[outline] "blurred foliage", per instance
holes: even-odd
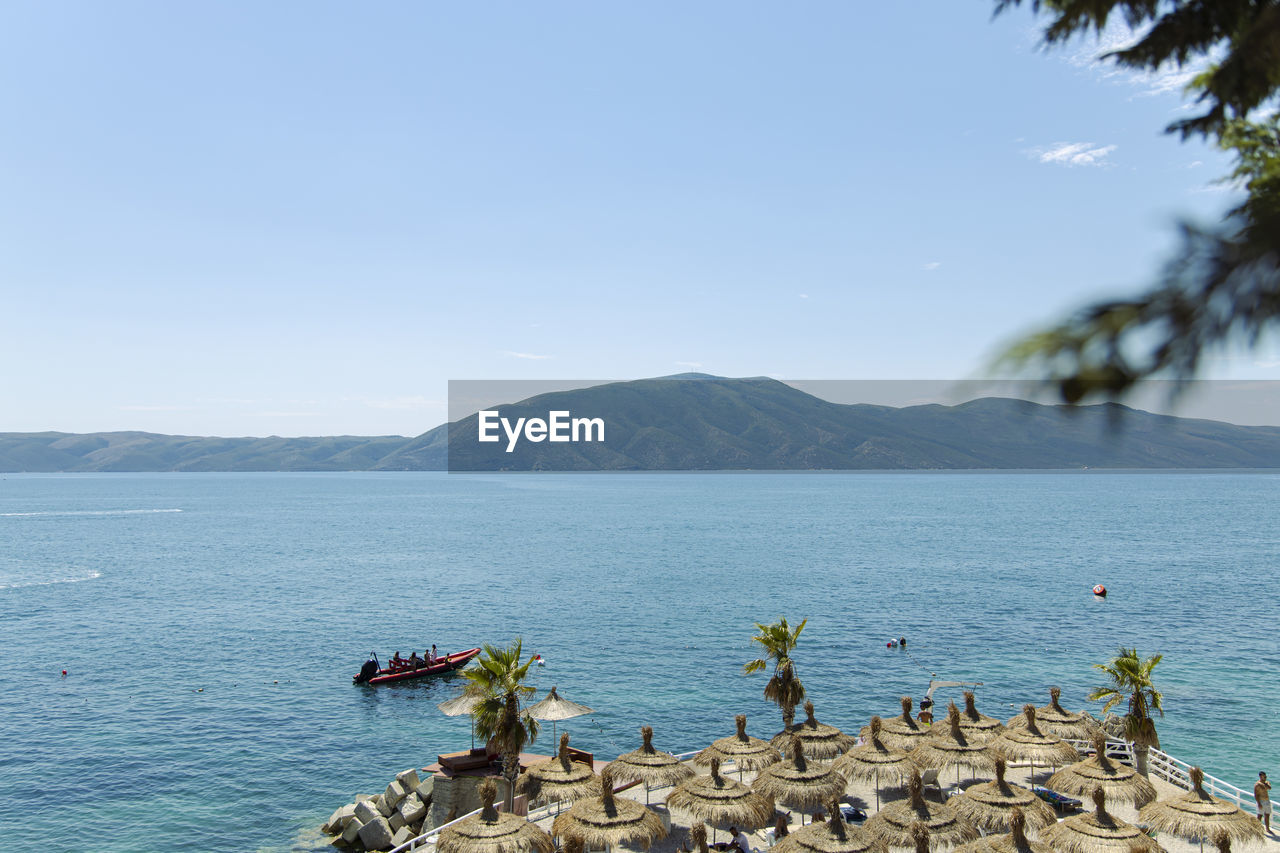
[[[1274,109],[1280,85],[1280,0],[1027,0],[1033,10],[1049,16],[1043,39],[1051,47],[1080,34],[1100,33],[1115,16],[1135,31],[1137,41],[1130,47],[1103,55],[1102,59],[1135,70],[1206,65],[1187,87],[1206,112],[1171,124],[1166,132],[1203,136],[1235,156],[1234,170],[1223,180],[1244,189],[1248,196],[1214,229],[1182,224],[1178,249],[1152,287],[1132,298],[1091,304],[1060,323],[1018,341],[1003,354],[999,363],[1033,373],[1054,386],[1065,402],[1121,398],[1140,380],[1158,375],[1186,381],[1195,375],[1205,354],[1227,342],[1242,341],[1252,346],[1280,320],[1280,129]],[[996,14],[1024,0],[996,0]]]

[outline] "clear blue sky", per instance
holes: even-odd
[[[59,2],[0,2],[0,431],[139,429],[215,435],[417,434],[444,420],[447,379],[635,378],[688,371],[790,378],[957,378],[978,376],[1003,341],[1095,296],[1144,286],[1171,246],[1178,216],[1215,221],[1235,196],[1209,184],[1228,169],[1221,153],[1160,132],[1185,106],[1172,77],[1136,78],[1088,63],[1089,43],[1046,54],[1028,8],[993,19],[991,1],[749,3]],[[1209,376],[1280,378],[1276,346],[1216,359]]]

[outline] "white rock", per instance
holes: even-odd
[[[371,822],[382,816],[372,801],[367,800],[356,803],[353,812],[354,819],[358,820],[362,824]]]
[[[415,769],[411,768],[397,774],[396,779],[399,782],[406,792],[411,792],[416,790],[421,783],[419,778]]]
[[[344,828],[341,834],[341,839],[349,844],[354,843],[358,837],[358,833],[363,824],[358,818],[354,818]]]
[[[393,832],[401,828],[405,823],[403,816],[397,811],[388,818],[388,822],[390,827]]]
[[[357,794],[355,798],[354,802],[357,803],[365,801],[369,801],[373,799],[373,795],[361,794]]]
[[[424,803],[430,802],[433,791],[433,776],[429,776],[421,781],[416,788],[415,792]]]
[[[402,827],[393,834],[393,846],[398,846],[407,842],[417,836],[407,827]]]
[[[374,799],[373,804],[381,816],[385,817],[389,817],[394,810],[394,806],[387,803],[382,795],[379,795]]]
[[[427,810],[425,806],[416,794],[410,794],[399,804],[398,809],[399,814],[403,817],[406,823],[413,823],[421,820],[425,815]]]
[[[398,780],[393,780],[387,787],[382,796],[384,801],[393,808],[405,797],[407,790]]]
[[[386,819],[381,817],[359,828],[358,836],[361,842],[368,850],[389,850],[393,845],[393,833]]]
[[[341,807],[333,813],[322,830],[329,834],[339,834],[354,817],[355,809],[355,804],[353,803]]]

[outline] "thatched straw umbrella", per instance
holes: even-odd
[[[558,756],[533,764],[522,773],[517,781],[516,790],[534,799],[541,797],[548,801],[569,802],[601,794],[600,780],[588,764],[571,760],[568,753],[570,735],[566,732],[560,736]]]
[[[758,770],[781,759],[779,751],[766,741],[746,735],[746,715],[736,715],[735,720],[737,730],[735,735],[719,739],[695,755],[694,764],[701,766],[710,765],[714,759],[723,762],[733,761],[737,770]]]
[[[452,717],[464,715],[471,715],[474,709],[483,699],[481,695],[464,693],[453,698],[437,704],[437,708],[446,715]],[[471,721],[471,745],[474,749],[475,720],[473,715]]]
[[[564,699],[557,694],[556,687],[553,686],[547,696],[527,709],[527,714],[536,720],[553,722],[553,740],[555,736],[555,722],[594,712],[591,708]]]
[[[919,773],[913,771],[908,783],[909,798],[888,804],[869,819],[863,828],[876,835],[891,847],[910,848],[915,846],[911,833],[911,825],[918,821],[926,825],[935,846],[947,847],[978,838],[979,832],[975,826],[959,816],[948,804],[926,801],[923,797],[923,788]]]
[[[1078,796],[1088,796],[1096,787],[1101,787],[1110,801],[1128,803],[1140,808],[1156,799],[1157,793],[1153,785],[1133,768],[1115,762],[1106,755],[1106,736],[1098,732],[1093,738],[1095,755],[1057,771],[1047,781],[1047,786],[1057,791]]]
[[[692,853],[709,853],[707,842],[707,826],[702,823],[698,823],[689,829]]]
[[[805,721],[789,727],[772,738],[771,744],[780,751],[785,752],[792,737],[797,737],[802,741],[807,756],[812,759],[825,760],[833,759],[851,747],[856,743],[856,738],[844,733],[838,728],[818,722],[814,715],[814,706],[812,701],[806,701],[804,706],[807,716]]]
[[[1063,709],[1059,701],[1061,690],[1056,686],[1050,688],[1050,704],[1036,709],[1036,719],[1043,731],[1060,737],[1081,740],[1088,740],[1101,730],[1100,724],[1086,712],[1071,712]],[[1006,725],[1011,728],[1020,728],[1025,726],[1026,720],[1025,715],[1020,714],[1008,720]]]
[[[774,817],[773,801],[737,781],[721,776],[719,759],[713,757],[709,775],[692,777],[680,782],[668,796],[666,802],[668,807],[685,813],[714,827],[727,827],[731,825],[754,829],[766,826]]]
[[[1080,757],[1076,749],[1058,737],[1042,731],[1038,725],[1036,709],[1028,703],[1023,709],[1024,725],[1015,727],[1011,725],[989,743],[990,748],[1010,761],[1028,761],[1031,765],[1031,778],[1034,783],[1034,770],[1036,762],[1047,765],[1061,765],[1078,761]]]
[[[848,779],[874,779],[876,788],[876,808],[879,810],[880,774],[894,774],[901,777],[918,768],[906,752],[891,748],[881,738],[882,722],[880,717],[873,716],[867,729],[866,741],[863,745],[854,747],[834,762],[832,767]]]
[[[975,694],[971,691],[964,691],[965,707],[960,714],[960,727],[971,742],[985,743],[998,735],[1006,727],[999,720],[980,713],[976,709]],[[933,723],[931,727],[932,733],[949,733],[950,729],[949,721],[944,720]]]
[[[493,779],[486,779],[480,784],[479,792],[483,805],[481,812],[463,819],[441,831],[438,837],[436,846],[438,853],[553,853],[555,846],[551,836],[522,817],[508,813],[498,813],[493,804],[497,788]]]
[[[902,697],[901,702],[902,712],[900,716],[883,720],[881,737],[887,745],[909,751],[917,745],[920,739],[929,735],[929,727],[911,718],[912,702],[911,697]],[[862,728],[860,733],[863,738],[869,737],[869,726]]]
[[[995,753],[984,744],[970,739],[961,727],[961,715],[955,704],[950,703],[947,720],[948,728],[945,734],[940,734],[936,727],[932,728],[930,737],[921,739],[910,755],[911,759],[922,768],[942,770],[954,766],[957,770],[957,784],[959,780],[959,771],[962,766],[976,773],[989,773],[995,769]]]
[[[647,848],[654,841],[664,838],[667,831],[660,816],[644,805],[628,798],[617,798],[614,794],[614,780],[607,768],[600,776],[601,797],[577,800],[567,811],[556,817],[553,823],[553,834],[568,839],[575,839],[590,847],[602,847],[619,844],[636,845]]]
[[[1253,816],[1243,811],[1234,804],[1210,795],[1203,788],[1203,772],[1198,766],[1190,769],[1192,791],[1141,807],[1139,819],[1153,828],[1179,837],[1198,842],[1211,841],[1216,843],[1219,835],[1224,835],[1228,841],[1245,844],[1263,841],[1265,837],[1262,824]]]
[[[909,828],[909,833],[915,848],[915,853],[930,853],[930,842],[931,834],[927,825],[920,821],[916,821]]]
[[[669,786],[695,775],[695,771],[670,753],[657,751],[652,745],[653,729],[649,726],[645,726],[640,729],[643,742],[641,748],[621,755],[606,766],[612,771],[614,778],[621,782],[641,781],[645,783],[647,804],[650,786]]]
[[[888,853],[887,846],[878,838],[860,827],[850,826],[845,823],[838,799],[833,798],[829,805],[830,819],[825,822],[819,822],[777,839],[772,853]]]
[[[955,853],[1054,853],[1053,848],[1042,842],[1029,840],[1025,833],[1027,821],[1023,810],[1014,806],[1009,815],[1010,833],[1003,835],[989,835],[956,848]]]
[[[1022,816],[1023,825],[1035,830],[1056,822],[1055,810],[1026,788],[1005,781],[1006,761],[1002,758],[997,758],[995,765],[996,780],[968,787],[962,794],[949,798],[948,803],[957,813],[988,833],[1010,832],[1015,811]]]
[[[1109,814],[1105,808],[1105,793],[1100,787],[1091,792],[1096,811],[1071,816],[1040,831],[1040,838],[1061,853],[1163,853],[1163,849],[1142,830]]]
[[[798,737],[791,740],[791,758],[770,765],[761,770],[751,785],[752,790],[779,803],[803,811],[827,804],[843,795],[848,781],[839,773],[827,766],[819,766],[809,762],[804,755],[804,743]]]

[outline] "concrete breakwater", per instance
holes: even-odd
[[[357,795],[353,801],[336,810],[321,829],[327,834],[333,836],[332,843],[336,846],[359,850],[381,851],[388,850],[421,834],[424,824],[430,821],[430,808],[434,800],[433,778],[420,779],[415,769],[408,769],[398,774],[381,793],[374,795]]]
[[[481,807],[479,786],[485,775],[456,775],[437,772],[438,764],[424,769],[425,779],[414,768],[400,772],[381,793],[374,795],[357,795],[353,801],[337,809],[320,829],[331,837],[334,846],[355,851],[378,851],[389,850],[433,829]],[[505,796],[506,781],[496,777],[500,796]],[[517,797],[518,807],[524,807],[525,797]]]

